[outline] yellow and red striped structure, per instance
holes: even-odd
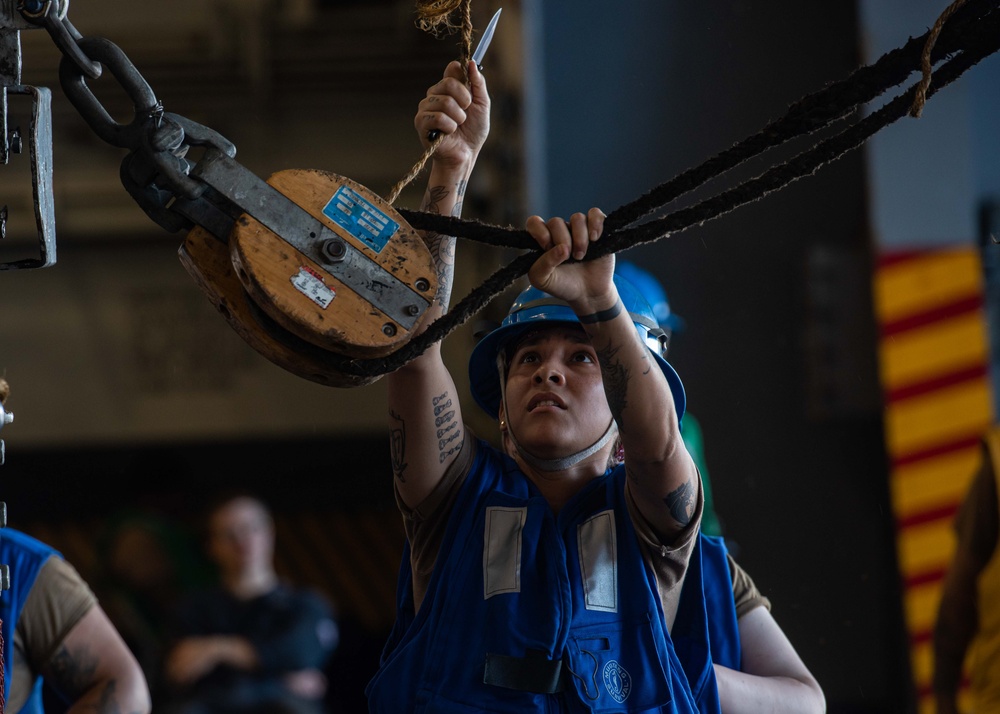
[[[978,249],[968,246],[882,255],[874,278],[875,310],[880,329],[879,360],[885,412],[885,439],[890,465],[890,488],[896,527],[898,560],[903,584],[904,612],[910,644],[912,670],[921,714],[935,711],[930,689],[933,666],[931,635],[940,598],[942,579],[955,547],[953,518],[973,475],[979,455],[978,441],[993,419],[988,330],[984,307],[983,273]]]

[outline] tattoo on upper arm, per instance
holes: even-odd
[[[117,681],[112,679],[105,683],[101,691],[97,704],[96,712],[99,714],[123,714],[122,710],[117,701],[116,695]]]
[[[630,370],[620,361],[616,360],[616,356],[620,348],[609,345],[596,351],[601,368],[605,390],[613,417],[619,422],[627,405],[626,397],[628,384],[630,377]]]
[[[78,647],[72,653],[66,645],[61,645],[49,662],[46,675],[55,687],[70,699],[75,700],[92,686],[97,668],[97,656],[90,652],[90,648],[86,646]],[[109,684],[113,685],[113,680]]]
[[[404,472],[407,465],[405,461],[405,423],[401,416],[390,410],[390,417],[394,422],[398,422],[398,426],[391,427],[390,432],[390,453],[392,470],[396,478],[401,482],[405,482]]]
[[[687,481],[669,494],[664,500],[673,518],[683,527],[689,524],[693,516],[695,500],[695,495],[693,485],[691,481]]]
[[[443,463],[446,459],[459,451],[464,441],[464,431],[459,423],[455,418],[457,413],[450,395],[446,392],[432,400],[437,438],[438,438],[439,463]]]
[[[651,362],[649,350],[644,350],[642,353],[642,359],[644,367],[643,366],[642,374],[645,375],[649,374],[653,366]]]

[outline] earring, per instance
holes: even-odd
[[[501,419],[500,418],[499,425],[500,429],[503,430],[507,427],[506,426],[505,420]]]

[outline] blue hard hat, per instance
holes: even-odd
[[[616,274],[622,275],[647,299],[660,326],[673,332],[681,332],[686,324],[681,317],[671,311],[666,292],[659,280],[647,271],[628,261],[617,260],[615,270]]]
[[[579,319],[567,303],[533,287],[529,287],[518,295],[500,326],[489,333],[474,348],[469,361],[470,390],[477,404],[492,417],[497,418],[502,397],[497,356],[511,340],[530,330],[552,323],[580,324]],[[669,363],[661,356],[663,331],[660,327],[647,300],[627,279],[616,273],[614,281],[623,305],[630,315],[642,341],[649,347],[667,380],[679,419],[684,415],[686,402],[685,390],[679,376]]]

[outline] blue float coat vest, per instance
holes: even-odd
[[[691,558],[672,634],[667,632],[653,574],[647,565],[625,503],[623,466],[590,483],[556,515],[539,492],[509,458],[480,441],[473,466],[457,497],[422,607],[414,614],[409,548],[405,550],[398,583],[397,620],[383,653],[381,667],[366,689],[371,712],[429,712],[451,714],[474,712],[720,712],[712,661],[739,669],[739,643],[731,581],[722,540],[700,536]],[[551,671],[553,663],[561,663],[558,692],[544,693],[497,683],[491,673],[513,663],[516,671],[529,674]],[[725,616],[708,620],[706,606],[722,610]]]
[[[42,566],[49,557],[58,554],[56,550],[25,534],[9,528],[0,529],[0,562],[9,566],[11,588],[0,593],[0,619],[2,623],[4,674],[4,700],[8,698],[12,675],[14,644],[14,634],[20,613]],[[35,684],[32,694],[17,714],[43,714],[40,676]]]

